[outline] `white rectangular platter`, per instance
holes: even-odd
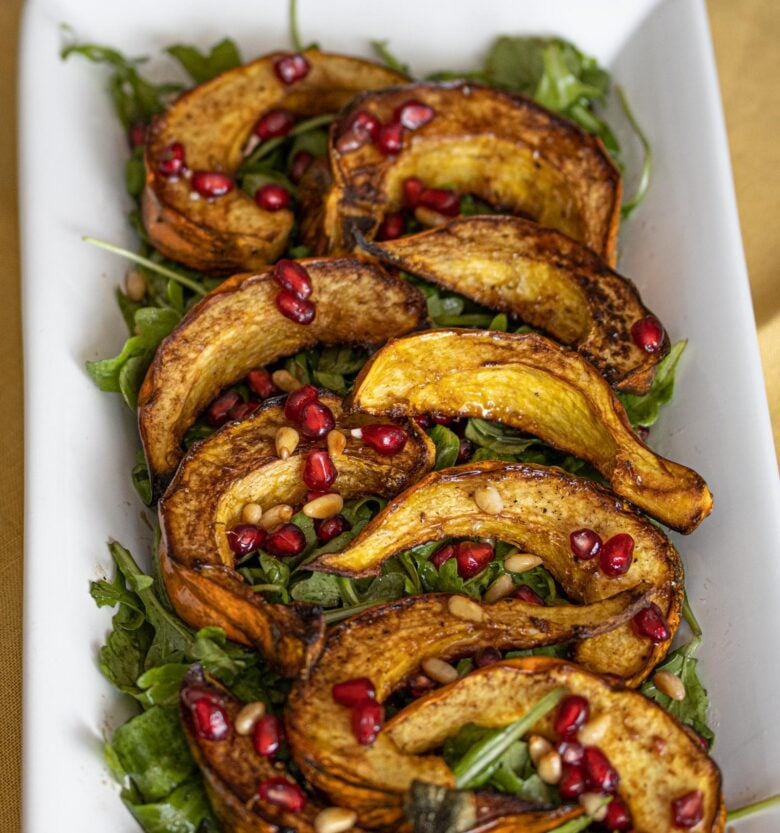
[[[732,807],[780,789],[780,720],[776,719],[780,678],[780,509],[778,479],[732,185],[715,69],[704,4],[696,0],[523,0],[361,2],[357,0],[300,1],[299,17],[304,36],[331,50],[368,54],[368,39],[385,37],[416,72],[475,66],[496,34],[561,34],[601,60],[625,88],[653,144],[655,173],[649,197],[621,232],[621,272],[633,278],[675,338],[689,338],[675,400],[651,435],[657,450],[702,472],[715,494],[715,512],[690,539],[674,537],[687,566],[689,595],[706,633],[700,653],[703,677],[712,694],[715,755],[724,770],[726,800]],[[100,68],[79,60],[60,62],[61,23],[71,24],[81,40],[114,46],[131,55],[154,54],[173,41],[210,45],[226,35],[238,40],[245,58],[288,45],[285,0],[131,0],[30,0],[24,20],[19,98],[26,388],[26,511],[24,825],[25,833],[121,833],[135,830],[101,759],[102,736],[122,720],[122,707],[97,668],[96,652],[109,624],[110,611],[98,611],[88,596],[88,581],[109,571],[105,541],[112,535],[142,555],[150,538],[128,475],[137,448],[132,415],[118,397],[99,393],[84,371],[84,360],[116,354],[126,334],[112,295],[125,264],[80,242],[85,233],[133,247],[122,180],[126,141],[111,111]],[[739,833],[767,833],[780,829],[780,813],[745,821]]]

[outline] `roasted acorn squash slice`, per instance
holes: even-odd
[[[197,415],[222,389],[242,379],[250,370],[319,343],[336,344],[379,345],[391,337],[408,332],[425,320],[425,299],[418,290],[374,265],[351,259],[314,259],[303,261],[312,280],[316,316],[310,325],[297,324],[280,313],[274,301],[280,288],[269,271],[258,275],[236,275],[205,296],[183,319],[158,348],[139,393],[139,428],[157,497],[183,455],[179,443]]]
[[[566,233],[614,264],[622,188],[620,176],[600,140],[527,98],[472,83],[458,82],[446,84],[424,83],[367,93],[355,98],[332,126],[330,148],[332,184],[325,198],[323,237],[329,251],[351,250],[355,244],[354,230],[372,240],[384,215],[403,207],[403,182],[417,176],[426,186],[452,188],[459,192],[473,194],[506,213],[519,214]],[[341,152],[339,138],[348,131],[357,111],[367,111],[386,123],[393,120],[396,109],[413,98],[434,109],[435,117],[417,129],[405,131],[402,148],[396,156],[383,156],[371,142],[348,152]]]
[[[276,431],[287,423],[280,400],[270,401],[245,420],[231,423],[189,450],[159,505],[161,571],[170,600],[179,615],[192,626],[220,625],[232,640],[257,647],[281,672],[291,676],[306,669],[320,652],[325,628],[319,611],[306,604],[277,605],[267,602],[261,594],[254,592],[234,569],[234,558],[225,532],[240,522],[242,506],[253,501],[266,509],[284,502],[293,505],[301,502],[307,489],[301,478],[305,454],[315,446],[324,447],[324,441],[313,443],[303,440],[291,457],[281,461],[273,448]],[[409,440],[402,452],[392,457],[381,456],[350,435],[344,453],[333,458],[338,474],[334,488],[345,498],[366,494],[393,496],[429,470],[434,462],[432,444],[414,423],[408,425]],[[349,436],[349,429],[372,422],[371,417],[356,415],[342,418],[340,397],[323,392],[319,399],[332,410],[338,424]]]
[[[403,756],[381,733],[371,746],[360,746],[352,731],[349,710],[333,701],[332,685],[356,677],[368,677],[374,685],[380,703],[427,658],[453,659],[489,646],[501,649],[537,647],[596,635],[622,624],[646,604],[647,594],[635,587],[609,599],[584,606],[567,605],[544,608],[509,598],[483,608],[484,618],[477,623],[452,614],[447,593],[418,596],[380,605],[334,627],[328,634],[326,646],[320,658],[306,678],[296,680],[285,709],[285,725],[293,759],[310,782],[325,792],[334,803],[358,810],[361,824],[370,828],[391,826],[400,818],[402,798],[415,779],[445,786],[454,787],[453,774],[440,756]]]
[[[511,314],[549,333],[555,340],[572,347],[591,361],[615,388],[638,394],[646,393],[654,378],[656,365],[669,351],[668,335],[656,351],[649,353],[633,342],[631,327],[650,314],[632,283],[612,270],[593,252],[560,233],[520,218],[484,215],[457,219],[431,230],[385,242],[365,243],[364,248],[378,259],[465,296],[489,308]]]
[[[725,821],[725,808],[721,792],[721,776],[717,766],[704,750],[696,737],[660,706],[637,692],[629,690],[565,661],[538,656],[505,661],[477,670],[450,685],[424,696],[400,712],[385,726],[382,735],[406,755],[421,755],[437,747],[467,723],[496,728],[505,726],[525,714],[548,692],[561,686],[589,700],[591,718],[606,714],[610,717],[605,733],[598,744],[620,776],[618,794],[630,811],[636,833],[672,833],[679,830],[672,822],[672,802],[697,789],[703,794],[704,817],[696,829],[702,833],[722,833]],[[533,731],[557,742],[552,729],[552,718],[548,715]]]
[[[691,533],[712,510],[712,497],[705,482],[695,471],[659,456],[645,445],[632,430],[624,410],[608,384],[585,358],[536,334],[512,334],[488,331],[440,329],[397,339],[378,351],[363,368],[352,393],[352,406],[368,413],[399,416],[433,413],[443,416],[474,417],[497,421],[536,435],[551,445],[589,461],[609,483],[613,490],[664,524],[683,533]]]
[[[159,169],[173,143],[181,144],[187,169],[215,171],[232,176],[241,164],[243,150],[259,118],[270,109],[284,109],[302,118],[337,111],[358,92],[404,82],[401,75],[375,63],[352,57],[325,53],[312,48],[303,54],[310,67],[308,75],[290,84],[281,83],[274,70],[274,64],[284,53],[274,53],[229,71],[183,94],[167,111],[152,122],[146,144],[147,179],[142,201],[143,221],[152,244],[165,255],[198,270],[223,272],[258,269],[276,260],[283,252],[295,218],[290,210],[270,212],[259,207],[250,196],[237,187],[214,200],[192,199],[191,181],[185,176],[167,177]]]

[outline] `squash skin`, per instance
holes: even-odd
[[[592,717],[605,712],[614,716],[599,745],[620,775],[619,795],[631,811],[635,833],[673,833],[678,830],[671,822],[671,801],[694,789],[703,790],[705,803],[704,820],[695,828],[702,833],[723,833],[725,821],[720,771],[693,734],[662,708],[644,696],[565,661],[547,657],[535,656],[501,662],[475,671],[450,685],[425,695],[400,712],[386,724],[383,734],[403,752],[421,755],[470,721],[495,728],[507,725],[519,717],[554,687],[565,686],[574,694],[585,696],[590,702]],[[533,731],[556,741],[549,714]]]
[[[605,380],[583,357],[535,333],[521,334],[460,329],[439,329],[396,339],[374,354],[361,371],[351,395],[351,406],[371,414],[401,417],[431,413],[446,417],[475,417],[497,421],[538,436],[549,444],[590,462],[609,483],[612,490],[667,526],[688,535],[712,510],[712,496],[704,479],[693,470],[657,455],[636,436],[622,406]]]
[[[486,215],[456,219],[430,230],[384,242],[365,242],[364,249],[381,261],[470,298],[486,307],[513,315],[548,332],[553,339],[573,348],[590,361],[617,390],[642,395],[650,389],[657,364],[669,353],[670,343],[667,333],[660,348],[651,354],[636,345],[631,336],[631,325],[652,313],[643,304],[635,285],[609,268],[599,257],[564,234],[518,217]]]
[[[402,207],[402,182],[408,177],[418,177],[429,187],[452,187],[461,192],[472,193],[508,213],[522,214],[571,235],[614,265],[622,188],[620,176],[600,140],[525,97],[468,82],[422,83],[365,93],[354,99],[331,127],[330,152],[332,185],[324,199],[324,220],[319,239],[308,240],[320,251],[349,251],[355,246],[354,231],[372,240],[384,214]],[[337,142],[357,111],[366,110],[385,122],[390,121],[396,108],[412,98],[432,106],[437,116],[417,130],[406,132],[403,147],[397,156],[385,157],[370,143],[350,153],[339,153]]]
[[[268,212],[256,205],[251,197],[238,188],[214,200],[191,200],[189,182],[185,177],[167,178],[160,174],[159,165],[166,148],[174,142],[183,144],[187,168],[219,171],[232,176],[242,162],[242,151],[259,118],[270,109],[285,109],[302,118],[337,111],[358,92],[404,82],[404,77],[373,62],[357,58],[309,50],[304,55],[311,68],[306,78],[285,86],[274,74],[274,61],[286,53],[276,52],[224,73],[182,94],[167,111],[154,119],[150,127],[146,147],[147,180],[142,199],[142,220],[154,246],[167,256],[202,272],[222,272],[259,269],[277,259],[283,252],[295,218],[290,210]]]
[[[154,497],[159,497],[183,455],[179,443],[199,412],[224,388],[242,379],[250,370],[319,343],[377,346],[393,336],[409,332],[426,320],[425,298],[416,288],[390,275],[378,266],[354,259],[324,258],[299,261],[308,269],[313,285],[312,297],[317,313],[311,325],[300,325],[283,316],[274,303],[279,288],[270,271],[255,275],[240,274],[230,278],[196,304],[159,346],[142,385],[138,400],[139,429],[152,479]]]

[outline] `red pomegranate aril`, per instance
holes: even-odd
[[[399,212],[392,212],[385,216],[377,232],[377,239],[381,241],[393,240],[402,236],[405,231],[405,221],[403,215]]]
[[[651,639],[654,644],[659,644],[669,639],[670,631],[668,624],[661,610],[656,603],[652,603],[647,607],[642,609],[633,617],[632,622],[635,631],[640,635]]]
[[[579,560],[588,560],[596,556],[599,552],[602,546],[602,541],[600,537],[594,530],[587,528],[581,528],[570,533],[570,547],[575,557]]]
[[[469,579],[475,576],[485,568],[494,559],[494,549],[490,544],[479,542],[460,542],[455,549],[455,556],[458,566],[458,575],[464,579]]]
[[[382,125],[379,119],[368,111],[360,110],[350,120],[347,130],[358,135],[372,139],[376,138]]]
[[[474,452],[475,448],[474,444],[469,440],[465,438],[460,438],[458,452],[455,463],[460,464],[464,463],[471,457]]]
[[[271,714],[265,714],[255,725],[253,732],[253,742],[255,750],[258,754],[265,757],[269,757],[273,755],[280,749],[282,730],[279,718]]]
[[[259,408],[259,403],[255,402],[240,402],[231,408],[228,414],[229,420],[241,420],[248,416]]]
[[[298,184],[301,180],[315,158],[311,153],[305,150],[298,150],[295,154],[290,165],[289,174],[291,180],[294,184]]]
[[[245,555],[261,547],[265,540],[266,536],[265,531],[251,524],[241,524],[234,527],[227,532],[228,543],[232,552],[238,555]]]
[[[609,577],[617,577],[627,573],[631,565],[633,557],[634,539],[628,533],[620,533],[611,537],[602,545],[599,555],[599,565],[602,572]]]
[[[417,204],[426,207],[446,216],[457,216],[460,212],[460,196],[451,190],[426,188],[422,192],[419,196]]]
[[[381,729],[384,717],[384,710],[382,705],[371,699],[357,704],[353,707],[351,716],[352,728],[355,737],[361,745],[371,745]]]
[[[181,143],[176,142],[169,145],[163,150],[158,163],[158,170],[164,177],[174,177],[182,173],[185,167],[184,154],[184,149]]]
[[[199,170],[193,172],[191,179],[191,184],[194,189],[201,197],[209,199],[217,198],[223,196],[229,192],[234,188],[234,183],[231,177],[220,172]]]
[[[230,733],[230,723],[226,711],[217,703],[207,696],[203,696],[193,702],[190,706],[196,731],[200,737],[209,740],[224,740]]]
[[[340,154],[348,154],[362,147],[371,141],[371,137],[368,133],[351,130],[347,130],[336,139],[335,146],[336,151]]]
[[[563,739],[572,738],[588,719],[589,715],[589,704],[586,698],[579,695],[569,695],[562,700],[557,709],[553,724],[554,731]]]
[[[288,190],[281,185],[274,183],[267,183],[257,189],[254,195],[255,202],[258,206],[267,211],[273,212],[285,209],[290,205],[290,194]]]
[[[443,564],[451,558],[455,556],[455,547],[450,544],[445,544],[434,551],[430,558],[430,562],[439,570]]]
[[[342,706],[352,707],[368,701],[374,700],[376,695],[375,688],[370,679],[365,677],[351,679],[335,684],[332,688],[332,696],[334,701]]]
[[[335,419],[332,412],[327,406],[320,402],[316,401],[306,403],[301,410],[297,425],[302,434],[308,438],[313,439],[318,439],[325,436],[331,430],[335,427]]]
[[[228,392],[217,398],[208,408],[205,413],[206,422],[213,427],[218,427],[226,423],[229,419],[229,411],[241,401],[241,397],[236,392]]]
[[[402,187],[403,191],[404,203],[405,207],[414,208],[419,204],[419,199],[425,188],[424,183],[419,179],[415,177],[411,177],[404,180]]]
[[[271,110],[264,114],[257,123],[254,130],[255,135],[262,141],[272,138],[284,136],[288,134],[295,124],[295,117],[289,111],[283,110]]]
[[[273,382],[270,372],[264,369],[257,369],[249,372],[247,376],[247,384],[251,391],[257,396],[263,399],[271,397],[278,390]]]
[[[305,549],[306,543],[305,535],[299,527],[291,523],[286,523],[274,531],[268,534],[264,548],[272,555],[279,557],[293,557],[298,555]]]
[[[522,584],[511,594],[511,598],[515,598],[530,604],[541,605],[545,604],[543,599],[527,584]]]
[[[413,698],[417,698],[428,692],[435,687],[435,682],[424,674],[418,674],[409,681],[409,692]]]
[[[580,766],[563,764],[562,775],[558,786],[559,794],[564,801],[575,800],[585,791],[585,779],[583,770]]]
[[[314,450],[309,452],[305,460],[302,478],[309,489],[325,492],[332,486],[336,479],[338,473],[328,452],[323,450]]]
[[[648,439],[650,432],[650,428],[642,425],[638,425],[635,430],[640,439],[644,442]]]
[[[602,824],[611,833],[614,831],[630,831],[632,828],[632,819],[627,807],[620,799],[616,797],[607,806],[607,811],[606,816]]]
[[[294,293],[288,290],[281,290],[276,297],[276,305],[280,312],[287,318],[301,325],[308,325],[314,320],[316,313],[316,308],[312,302],[300,298]]]
[[[398,426],[390,424],[371,424],[360,427],[360,439],[379,455],[388,457],[398,455],[404,448],[408,439],[406,431]]]
[[[579,743],[575,741],[569,741],[565,740],[560,742],[555,746],[563,762],[570,765],[580,765],[582,761],[584,753],[584,747]]]
[[[301,416],[301,413],[305,405],[316,400],[318,395],[317,389],[313,385],[307,384],[297,390],[290,393],[286,400],[284,408],[284,415],[286,419],[294,423],[298,422]]]
[[[130,126],[128,130],[128,139],[131,149],[145,145],[147,125],[142,121],[134,121]]]
[[[620,780],[616,771],[611,765],[605,754],[598,747],[585,747],[582,766],[584,772],[587,789],[607,794],[615,793]]]
[[[313,526],[319,543],[324,544],[334,539],[343,533],[351,529],[351,525],[343,515],[339,514],[329,518],[315,520]]]
[[[400,122],[403,127],[413,131],[418,129],[432,120],[436,114],[434,109],[430,106],[418,100],[412,99],[399,106],[395,111],[394,116],[394,120]]]
[[[385,156],[395,155],[399,153],[403,145],[403,126],[398,122],[392,122],[388,124],[381,125],[375,138],[375,143],[378,150]]]
[[[672,816],[675,826],[686,829],[694,827],[702,820],[704,812],[703,799],[703,793],[697,789],[671,802],[672,804]]]
[[[307,802],[306,796],[298,785],[281,776],[266,779],[259,784],[257,793],[260,799],[267,803],[278,807],[288,812],[295,814],[302,812]]]
[[[308,272],[304,266],[294,261],[287,259],[282,259],[275,264],[273,272],[274,279],[282,288],[292,292],[303,300],[307,299],[312,293],[312,286],[311,279]]]
[[[413,417],[414,422],[421,428],[425,430],[433,426],[434,422],[430,415],[424,414]]]
[[[480,650],[473,655],[473,662],[475,667],[479,668],[494,664],[501,661],[503,655],[496,648],[488,647]]]
[[[273,64],[275,73],[278,79],[284,84],[289,85],[304,78],[309,72],[311,67],[307,59],[302,54],[294,53],[282,56],[276,59]]]
[[[641,349],[649,353],[655,353],[661,348],[664,342],[664,330],[658,319],[651,315],[648,315],[633,324],[631,328],[631,336],[636,345]]]

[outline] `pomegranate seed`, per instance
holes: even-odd
[[[587,789],[607,794],[613,794],[616,790],[620,780],[618,775],[603,752],[598,747],[586,747],[583,756],[583,767]]]
[[[702,820],[704,812],[702,791],[695,790],[671,802],[672,804],[672,815],[675,826],[687,829],[694,827]]]
[[[316,313],[316,308],[312,302],[299,298],[296,294],[288,290],[283,290],[277,294],[275,301],[277,307],[282,314],[289,319],[299,324],[306,325],[310,324],[314,320]]]
[[[456,458],[456,464],[460,464],[465,462],[470,458],[474,451],[474,444],[469,440],[465,438],[461,438],[459,441],[459,445],[458,454]]]
[[[384,710],[382,705],[372,700],[368,700],[355,705],[352,710],[352,729],[355,737],[361,745],[371,745],[382,727],[384,716]]]
[[[444,416],[433,414],[430,418],[434,424],[449,426],[456,424],[458,422],[458,418],[450,416]]]
[[[337,470],[328,452],[323,450],[313,450],[307,455],[304,466],[302,478],[307,487],[315,491],[326,492],[335,482],[337,475]]]
[[[330,518],[324,519],[319,519],[314,521],[314,530],[318,540],[322,544],[327,543],[347,531],[351,529],[351,525],[343,515],[339,514]]]
[[[450,544],[445,544],[434,551],[430,558],[430,561],[438,570],[444,562],[455,556],[455,547]]]
[[[649,353],[653,353],[659,350],[664,341],[664,330],[658,319],[651,315],[648,315],[633,324],[631,328],[631,335],[636,345],[640,348]]]
[[[405,221],[403,215],[399,212],[391,212],[385,216],[377,232],[377,239],[381,241],[392,240],[399,238],[405,233]]]
[[[269,111],[263,115],[257,123],[254,130],[255,135],[262,141],[275,137],[280,137],[288,134],[295,124],[295,117],[288,111],[279,109]]]
[[[128,130],[128,138],[131,149],[145,145],[147,125],[141,121],[134,121],[130,126]],[[182,152],[182,159],[183,157],[183,150]]]
[[[362,441],[381,456],[394,456],[400,453],[405,446],[408,438],[407,434],[402,428],[389,424],[372,424],[363,426],[359,430],[359,436]]]
[[[278,776],[263,780],[258,787],[258,795],[261,800],[294,814],[300,813],[304,809],[307,799],[300,787],[286,778]]]
[[[544,600],[527,584],[521,584],[510,596],[530,604],[541,605],[545,604]]]
[[[264,399],[273,395],[277,390],[272,380],[271,373],[264,369],[257,369],[249,372],[247,376],[247,384],[251,391],[257,396]]]
[[[602,546],[602,541],[600,537],[594,530],[587,528],[583,528],[575,531],[570,534],[570,547],[575,557],[580,560],[588,560],[596,556],[599,552]]]
[[[332,692],[333,700],[341,705],[351,707],[375,699],[375,688],[371,680],[365,677],[361,677],[348,680],[335,684],[332,688]]]
[[[219,397],[210,405],[205,414],[206,420],[211,427],[218,427],[228,422],[230,410],[241,401],[241,397],[236,392],[228,392]]]
[[[317,439],[323,437],[331,430],[335,427],[335,420],[332,412],[327,406],[320,402],[315,400],[304,405],[300,413],[300,417],[297,424],[302,434],[311,439]]]
[[[379,119],[372,114],[364,110],[360,110],[351,118],[347,130],[357,135],[372,139],[376,139],[382,125]]]
[[[285,209],[290,205],[290,194],[288,190],[279,184],[271,183],[267,183],[257,189],[254,195],[254,200],[256,204],[264,210],[273,212]]]
[[[305,173],[315,158],[311,153],[305,150],[298,150],[294,156],[290,165],[289,175],[291,180],[294,184],[298,184],[302,179]]]
[[[284,84],[289,85],[304,78],[309,72],[311,67],[307,59],[301,54],[295,53],[282,56],[274,61],[274,71],[278,79]]]
[[[419,196],[418,200],[418,204],[431,209],[445,216],[457,216],[460,212],[460,197],[455,192],[445,189],[431,189],[425,188]]]
[[[273,755],[280,749],[282,729],[280,721],[275,715],[269,714],[265,714],[255,725],[253,735],[254,748],[258,754],[265,757],[269,757]]]
[[[185,169],[184,150],[182,143],[175,142],[167,146],[162,152],[158,165],[158,170],[164,177],[174,177],[179,175]]]
[[[638,425],[635,430],[638,435],[642,441],[646,441],[649,436],[650,432],[650,428],[646,426]]]
[[[353,130],[348,130],[339,136],[335,143],[335,147],[338,153],[343,154],[348,154],[366,145],[372,139],[367,133],[357,132]]]
[[[423,126],[432,120],[436,114],[434,109],[421,101],[412,99],[399,106],[395,111],[394,116],[394,120],[400,122],[403,127],[413,131]]]
[[[469,579],[481,572],[494,558],[494,549],[489,543],[467,542],[460,542],[456,547],[455,555],[458,565],[458,574],[461,578]]]
[[[487,647],[477,652],[473,658],[474,665],[479,668],[494,664],[502,660],[501,652],[492,647]]]
[[[299,555],[305,549],[306,543],[306,539],[304,534],[300,528],[294,524],[290,523],[286,523],[273,532],[268,535],[265,544],[265,549],[271,554],[278,557],[291,557]]]
[[[381,153],[386,156],[395,155],[399,153],[403,145],[403,126],[398,122],[392,122],[392,123],[381,125],[375,139],[376,146]]]
[[[256,526],[249,524],[241,524],[234,527],[227,532],[228,543],[232,551],[238,555],[245,555],[261,547],[265,540],[266,536],[264,531]]]
[[[228,416],[230,420],[239,420],[243,419],[255,411],[259,408],[259,403],[255,402],[240,402],[230,409]]]
[[[301,412],[305,405],[316,400],[318,395],[317,389],[313,386],[308,384],[289,394],[285,402],[284,413],[286,419],[294,423],[298,422],[301,416]]]
[[[576,800],[585,790],[585,779],[583,770],[580,766],[564,764],[561,780],[558,785],[559,792],[562,799],[567,800]]]
[[[415,698],[419,697],[433,689],[435,685],[433,680],[423,674],[418,674],[410,681],[409,686],[410,694]]]
[[[307,299],[312,293],[312,283],[308,272],[304,266],[294,261],[286,259],[282,259],[275,264],[273,272],[274,280],[284,289],[294,293],[299,298],[303,300]]]
[[[584,747],[579,743],[575,741],[568,741],[564,740],[557,744],[556,748],[563,762],[570,765],[580,765],[582,761],[584,753]]]
[[[650,603],[649,606],[641,610],[633,617],[632,621],[635,631],[640,635],[651,639],[654,644],[659,644],[669,639],[670,631],[668,624],[659,606],[655,603]]]
[[[190,705],[194,721],[195,728],[199,736],[208,740],[224,740],[230,733],[230,723],[226,711],[217,703],[207,696],[202,696]]]
[[[412,208],[416,207],[419,203],[419,199],[425,188],[423,183],[419,178],[412,177],[405,179],[402,186],[405,206]]]
[[[223,196],[229,192],[234,188],[234,183],[232,179],[225,174],[219,172],[198,170],[193,172],[191,180],[192,186],[199,195],[208,199],[217,198]]]
[[[604,574],[611,577],[617,577],[625,574],[630,568],[633,556],[634,540],[630,534],[620,533],[608,539],[603,545],[599,555],[599,566]]]
[[[306,492],[305,501],[306,503],[329,494],[335,494],[334,492],[317,490],[311,490],[311,489]]]
[[[562,700],[557,710],[553,725],[555,731],[561,738],[569,738],[574,736],[582,725],[588,720],[589,712],[589,704],[586,698],[578,695],[569,695]]]
[[[602,825],[612,833],[612,831],[630,831],[632,828],[632,820],[627,807],[620,799],[616,797],[607,805],[607,813]]]

